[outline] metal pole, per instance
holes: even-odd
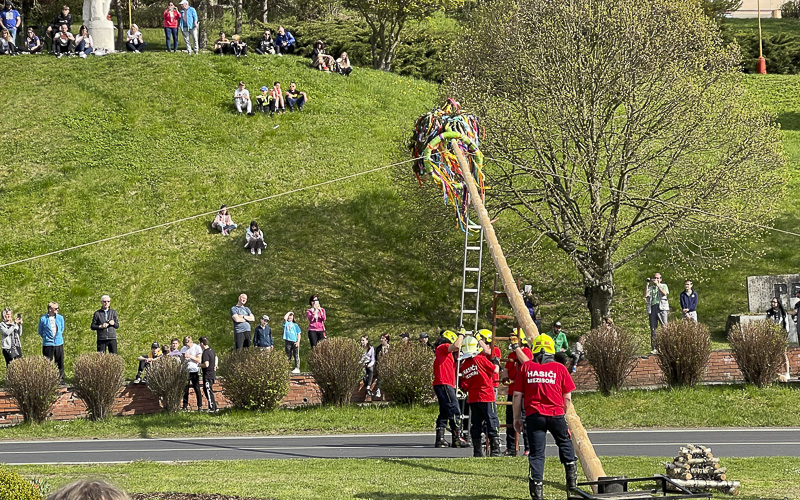
[[[484,205],[469,166],[455,139],[451,144],[459,163],[471,200],[485,233],[485,237],[496,268],[502,279],[504,289],[508,297],[515,315],[529,339],[535,338],[538,334],[538,329],[532,319],[512,275],[496,236],[488,213]],[[572,435],[572,440],[576,454],[580,461],[585,475],[590,482],[606,475],[583,426],[572,405],[568,406],[565,416]]]

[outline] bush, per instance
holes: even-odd
[[[112,415],[113,405],[120,388],[124,381],[123,376],[125,362],[121,356],[99,352],[95,352],[81,355],[75,360],[74,366],[73,385],[75,394],[85,403],[91,420],[100,420]]]
[[[169,413],[174,413],[179,411],[181,406],[183,394],[188,381],[187,363],[184,359],[165,355],[153,360],[147,369],[147,386],[159,399],[164,412]]]
[[[27,480],[14,471],[9,468],[4,466],[0,466],[0,500],[43,500],[43,494],[35,484]]]
[[[710,335],[707,327],[703,324],[687,320],[670,322],[658,328],[656,333],[658,350],[658,362],[663,374],[665,383],[669,386],[692,386],[699,382],[704,374],[711,351]]]
[[[781,7],[781,14],[783,18],[800,18],[800,0],[791,0],[784,3]]]
[[[635,366],[638,347],[638,340],[625,329],[615,325],[602,324],[599,328],[592,330],[587,334],[585,346],[586,356],[594,370],[598,388],[602,394],[607,395],[614,391],[619,390],[623,385],[626,378]]]
[[[729,335],[729,339],[733,355],[746,381],[760,387],[769,385],[775,380],[782,369],[788,344],[787,334],[780,326],[770,321],[762,320],[733,326]]]
[[[9,364],[6,373],[6,386],[11,396],[16,402],[22,413],[25,422],[44,422],[52,406],[56,400],[56,391],[60,378],[58,369],[54,363],[43,356],[27,356],[18,359]]]
[[[234,407],[249,409],[266,409],[270,410],[276,408],[288,393],[289,387],[289,363],[285,354],[275,350],[264,350],[257,348],[247,348],[230,354],[220,361],[219,374],[222,378],[222,392]]]
[[[385,355],[381,357],[378,367],[381,390],[389,396],[397,403],[412,405],[432,398],[433,369],[434,354],[431,350],[417,344],[409,343],[401,343],[397,345],[393,345]]]
[[[361,359],[364,352],[357,341],[347,338],[337,337],[320,342],[311,352],[309,358],[309,364],[312,373],[321,391],[323,403],[342,406],[349,403],[352,393],[362,376],[364,368]]]

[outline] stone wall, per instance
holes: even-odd
[[[133,415],[157,413],[161,410],[158,399],[153,395],[145,384],[134,384],[130,383],[122,387],[117,397],[114,408],[115,415]],[[729,349],[712,352],[704,382],[708,384],[721,384],[741,382],[743,378]],[[289,392],[282,402],[282,406],[289,407],[320,404],[321,400],[319,389],[312,375],[308,373],[291,375]],[[633,388],[652,388],[662,386],[661,373],[655,356],[649,355],[637,359],[636,365],[627,380],[626,387]],[[87,417],[84,404],[73,393],[70,387],[61,387],[58,391],[58,399],[52,410],[50,418],[54,420],[65,420]],[[9,425],[21,422],[22,418],[16,405],[5,390],[0,389],[0,426]],[[573,377],[578,391],[591,391],[597,389],[592,367],[587,363],[583,363]],[[792,377],[797,377],[800,372],[800,347],[789,348],[789,356]],[[354,391],[352,401],[357,403],[372,401],[366,395],[363,387],[360,386]],[[219,408],[225,408],[230,404],[217,387],[215,392]],[[505,400],[506,386],[501,386],[500,393]],[[195,401],[194,394],[190,394],[190,404]]]

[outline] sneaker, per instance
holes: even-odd
[[[79,53],[79,55],[80,57],[85,59],[86,57],[87,59],[87,54],[83,52]]]
[[[283,54],[281,53],[278,54],[279,57],[283,57]]]
[[[229,231],[225,230],[223,230],[222,233],[223,236],[227,236],[229,235]]]
[[[137,54],[141,52],[139,50],[135,50],[134,53],[138,53]]]
[[[185,406],[181,408],[181,411],[184,412],[188,412],[190,411],[188,407],[186,406]]]
[[[250,251],[251,254],[255,255],[256,252],[254,251],[256,250],[251,248]]]
[[[381,398],[381,390],[379,387],[376,391],[375,396],[377,398]]]
[[[141,378],[137,377],[138,378],[134,379],[133,383],[136,384],[140,384],[142,382]]]
[[[292,371],[293,374],[299,374],[300,372],[299,368],[294,368]]]
[[[57,58],[62,58],[63,54],[64,53],[58,53],[57,56]]]
[[[257,249],[257,254],[260,255],[262,254],[262,249],[260,248]]]
[[[374,396],[373,395],[373,393],[370,388],[366,389],[366,395],[370,397]]]
[[[572,373],[575,373],[577,370],[577,366],[573,366],[572,369]]]

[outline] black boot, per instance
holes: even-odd
[[[529,488],[529,492],[532,500],[544,500],[543,493],[543,481],[534,480],[533,475],[533,471],[529,466],[529,474],[528,478]]]
[[[495,437],[491,439],[490,444],[490,456],[494,457],[501,456],[501,452],[500,439],[499,437]]]
[[[577,488],[577,467],[576,462],[572,461],[564,464],[565,470],[567,490],[569,490]]]
[[[459,430],[452,430],[452,440],[451,447],[456,448],[469,448],[469,443],[461,437]]]
[[[446,429],[444,428],[436,428],[436,438],[434,446],[436,448],[445,448],[449,446],[449,445],[445,439],[445,435]]]
[[[486,456],[482,440],[473,440],[473,457],[484,457]]]

